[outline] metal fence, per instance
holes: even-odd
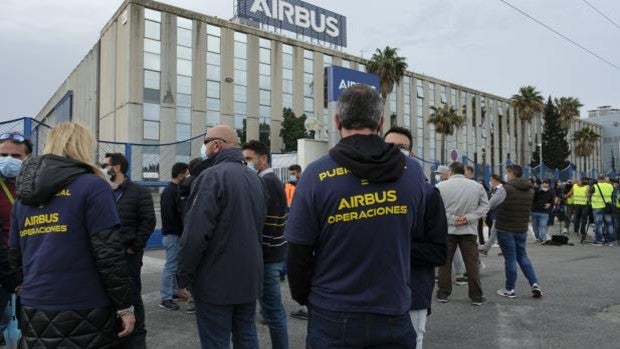
[[[199,155],[204,135],[199,135],[190,139],[166,144],[142,144],[102,141],[97,141],[97,153],[92,155],[95,162],[101,163],[106,153],[120,153],[126,156],[129,163],[128,176],[133,181],[150,188],[158,211],[159,193],[170,179],[172,166],[177,162],[188,162]],[[25,117],[0,123],[0,133],[20,133],[32,140],[34,155],[42,154],[46,139],[51,127],[34,119]],[[585,172],[579,172],[571,165],[564,169],[551,169],[545,166],[524,167],[524,177],[538,178],[565,181],[585,177],[595,178],[597,174],[596,168]],[[475,178],[489,184],[490,176],[495,173],[503,177],[505,169],[510,163],[492,165],[477,163],[464,155],[462,161],[464,165],[471,165],[474,169]],[[286,182],[288,178],[288,166],[298,163],[297,153],[273,153],[271,157],[272,168],[281,181]],[[434,184],[434,173],[441,162],[414,157],[422,167],[425,175]],[[157,229],[149,242],[149,247],[156,247],[161,246],[161,235]],[[159,216],[157,213],[158,221],[157,227],[160,227]],[[611,176],[615,177],[615,173],[609,172]]]

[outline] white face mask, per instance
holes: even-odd
[[[437,182],[441,182],[442,180],[440,175],[439,174],[435,174],[435,181]]]
[[[504,181],[507,182],[509,181],[509,177],[506,173],[504,176]]]
[[[541,190],[546,192],[547,190],[548,192],[549,188],[543,187],[541,187]]]
[[[411,156],[410,155],[410,151],[405,149],[400,149],[401,153],[403,154],[407,157]]]
[[[200,154],[202,159],[205,160],[208,158],[206,146],[207,145],[203,144],[200,149]]]

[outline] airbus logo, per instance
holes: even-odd
[[[324,33],[332,37],[338,37],[340,34],[339,22],[337,18],[322,13],[318,13],[314,10],[310,10],[300,5],[295,5],[283,0],[254,0],[250,10],[251,13],[257,13],[262,12],[267,17],[288,23],[295,26],[306,29],[310,28],[319,33]]]

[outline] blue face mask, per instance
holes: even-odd
[[[257,169],[256,169],[254,164],[250,162],[246,164],[248,165],[247,166],[250,171],[254,173],[258,173]]]
[[[13,178],[17,176],[21,168],[22,160],[17,159],[9,156],[2,156],[0,159],[0,173],[3,177],[8,178]]]

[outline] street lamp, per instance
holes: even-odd
[[[307,118],[304,123],[304,125],[305,129],[309,131],[314,133],[314,139],[320,139],[319,133],[318,132],[320,124],[318,119],[316,117],[312,116],[312,117]]]
[[[542,143],[540,143],[538,144],[539,148],[539,156],[540,176],[541,182],[543,179],[543,154]]]

